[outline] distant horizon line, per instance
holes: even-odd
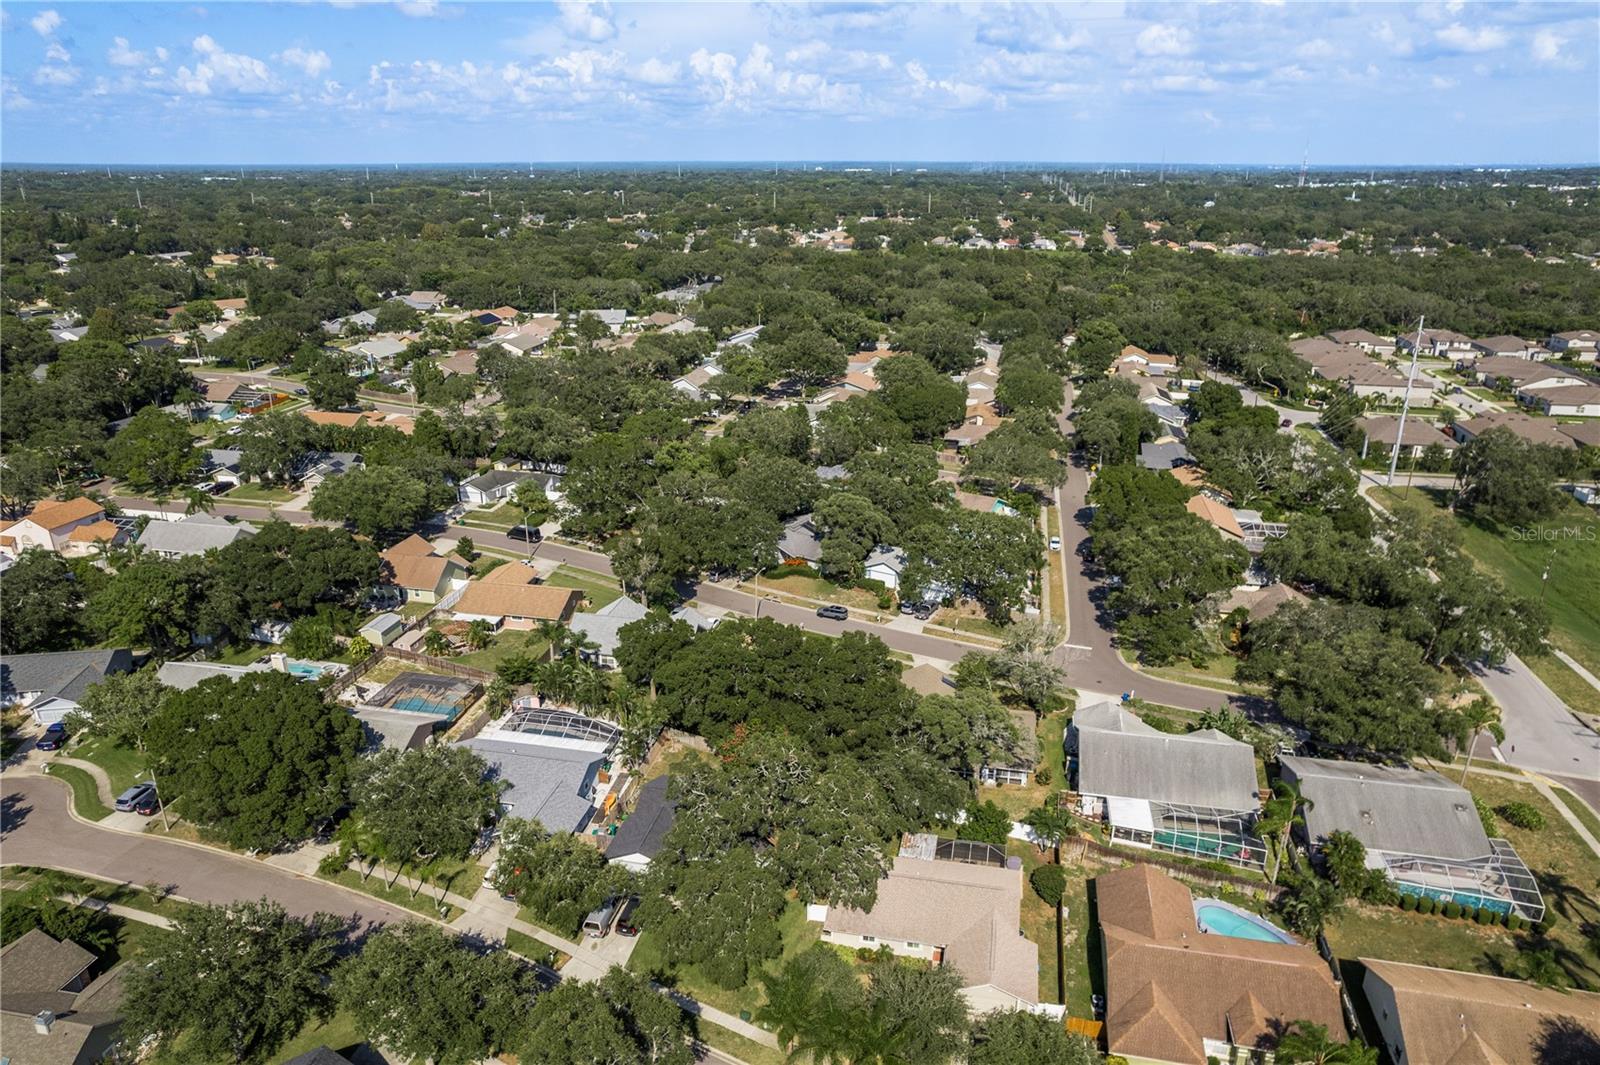
[[[806,172],[887,172],[964,170],[979,173],[1005,169],[1044,168],[1148,171],[1152,173],[1185,171],[1250,170],[1290,173],[1360,172],[1426,171],[1441,172],[1600,169],[1600,161],[1562,162],[1373,163],[1369,162],[1326,163],[1317,165],[1269,162],[1224,162],[1210,163],[1151,160],[905,160],[860,159],[718,160],[697,159],[607,160],[562,160],[541,162],[485,161],[457,161],[405,162],[390,160],[331,162],[156,162],[0,160],[0,169],[100,169],[149,170],[153,169],[272,170],[318,169],[327,170],[377,169],[394,170],[483,168],[490,170],[524,172],[557,171],[587,167],[598,169],[670,169],[676,167],[706,169],[783,169]]]

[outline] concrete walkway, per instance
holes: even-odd
[[[1558,649],[1552,648],[1552,653],[1581,677],[1586,683],[1600,691],[1600,677],[1598,677],[1569,655]]]
[[[47,759],[43,764],[47,767],[52,764],[61,764],[77,768],[89,774],[95,780],[100,801],[108,808],[114,807],[116,794],[105,770],[97,764],[85,760],[58,754]]]
[[[1596,856],[1600,858],[1600,841],[1554,791],[1552,781],[1541,775],[1531,771],[1515,773],[1474,764],[1469,774],[1469,782],[1472,775],[1490,776],[1531,785],[1549,802]],[[1430,762],[1433,769],[1453,782],[1461,780],[1459,774],[1452,771],[1459,767]],[[1561,785],[1569,794],[1577,795],[1571,788]]]

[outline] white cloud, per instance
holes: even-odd
[[[1136,39],[1136,47],[1140,54],[1147,56],[1170,56],[1187,54],[1192,48],[1190,35],[1186,29],[1162,23],[1155,23],[1144,29]]]
[[[638,66],[634,72],[634,78],[649,85],[663,86],[674,84],[679,80],[682,66],[678,61],[667,62],[655,57],[651,57]]]
[[[1535,61],[1549,67],[1564,69],[1576,69],[1580,64],[1578,58],[1569,49],[1569,39],[1551,30],[1541,30],[1533,36],[1531,44],[1531,53]]]
[[[1486,52],[1502,48],[1507,42],[1508,38],[1504,31],[1494,26],[1486,26],[1476,29],[1470,29],[1459,23],[1452,24],[1436,32],[1435,36],[1442,45],[1454,51],[1472,53]]]
[[[1296,47],[1294,53],[1301,58],[1314,59],[1322,59],[1331,58],[1339,54],[1339,49],[1324,38],[1315,38]]]
[[[397,0],[395,5],[401,13],[409,17],[422,18],[434,17],[442,13],[438,0]]]
[[[606,2],[594,3],[587,0],[558,0],[557,7],[560,13],[562,27],[569,36],[595,42],[607,40],[615,36],[617,31],[610,17],[610,4]]]
[[[1222,83],[1202,74],[1171,74],[1157,77],[1142,81],[1127,80],[1122,83],[1125,92],[1149,91],[1178,94],[1207,94],[1215,92],[1222,88]]]
[[[71,55],[60,43],[52,41],[48,46],[45,53],[46,60],[62,63],[69,63],[71,59]]]
[[[132,49],[127,38],[118,36],[113,38],[112,46],[107,50],[107,61],[114,66],[131,67],[137,67],[145,65],[149,58],[144,52]]]
[[[67,86],[75,83],[79,77],[79,71],[71,65],[48,64],[40,67],[35,71],[34,80],[37,84],[55,86]]]
[[[274,56],[277,60],[303,70],[308,77],[316,78],[331,68],[331,59],[323,50],[306,50],[296,46],[283,51]]]
[[[251,56],[227,52],[210,35],[201,35],[192,42],[193,49],[202,58],[192,67],[180,66],[174,75],[180,90],[193,95],[211,95],[214,89],[229,90],[242,93],[258,93],[267,91],[275,85],[272,73],[265,63]]]
[[[41,12],[30,20],[30,25],[40,36],[48,39],[53,36],[55,32],[63,23],[62,17],[54,9],[48,9]]]
[[[1459,84],[1457,80],[1452,78],[1437,75],[1433,75],[1430,80],[1431,87],[1436,90],[1445,91],[1456,88]]]

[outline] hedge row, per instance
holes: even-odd
[[[1431,897],[1401,893],[1399,906],[1402,910],[1424,914],[1437,914],[1450,919],[1462,919],[1486,926],[1491,925],[1503,926],[1512,931],[1518,931],[1529,925],[1525,918],[1516,913],[1506,914],[1487,907],[1480,908],[1454,901],[1441,902]],[[1547,930],[1554,924],[1554,913],[1548,913],[1538,926],[1542,930]]]

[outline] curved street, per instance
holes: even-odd
[[[77,819],[70,814],[71,790],[63,781],[31,773],[6,771],[0,789],[0,863],[51,868],[140,887],[157,883],[185,900],[218,904],[265,897],[299,917],[322,911],[348,919],[354,934],[388,923],[416,919],[410,911],[248,858],[206,847],[108,829]]]

